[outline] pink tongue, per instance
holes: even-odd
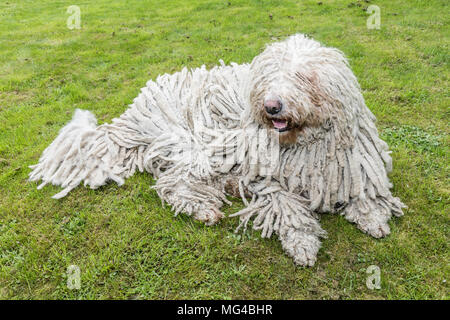
[[[287,125],[286,121],[284,120],[272,120],[274,127],[278,129],[282,129],[286,127]]]

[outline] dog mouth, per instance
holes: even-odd
[[[276,119],[272,118],[274,119],[270,119],[273,125],[273,128],[277,131],[281,133],[281,132],[285,132],[288,131],[292,129],[290,126],[288,121],[284,119]]]

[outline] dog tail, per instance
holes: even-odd
[[[120,185],[124,184],[124,178],[131,176],[138,167],[139,171],[144,171],[142,161],[145,144],[123,139],[121,133],[131,130],[116,124],[97,126],[97,120],[90,111],[77,109],[71,121],[61,129],[56,139],[46,148],[37,164],[29,167],[33,170],[28,177],[30,181],[43,181],[38,187],[39,190],[49,183],[60,186],[64,189],[52,197],[56,199],[62,198],[83,181],[85,186],[95,189],[105,184],[110,180],[114,181]]]

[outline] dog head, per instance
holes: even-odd
[[[250,97],[251,111],[256,121],[266,128],[279,133],[280,144],[292,144],[296,142],[299,135],[305,136],[313,132],[315,128],[322,128],[329,127],[332,119],[339,117],[343,110],[342,101],[332,97],[339,97],[346,88],[340,86],[349,70],[345,58],[338,50],[324,47],[317,42],[302,35],[294,35],[284,41],[270,45],[259,55],[254,59],[251,65],[251,79]]]

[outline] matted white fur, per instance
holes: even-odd
[[[340,51],[325,47],[299,33],[281,42],[270,45],[250,64],[218,66],[208,70],[204,67],[160,76],[154,81],[149,81],[125,113],[110,124],[97,126],[95,117],[88,111],[76,110],[72,121],[61,130],[58,136],[44,152],[37,165],[31,166],[30,181],[42,180],[41,188],[49,183],[60,186],[64,189],[53,198],[61,198],[81,183],[94,189],[112,180],[120,185],[137,170],[150,172],[157,180],[155,187],[161,199],[171,205],[176,214],[183,212],[209,224],[215,223],[224,216],[218,209],[227,202],[225,188],[230,184],[235,185],[247,208],[231,216],[240,216],[242,228],[253,218],[253,229],[262,230],[262,237],[269,237],[274,233],[278,235],[286,252],[300,265],[314,265],[320,245],[319,238],[327,235],[319,225],[318,212],[339,212],[364,231],[375,237],[382,237],[389,233],[388,221],[392,214],[400,216],[404,205],[390,194],[391,185],[387,176],[392,167],[387,144],[378,137],[374,116],[365,105],[358,83]],[[275,95],[286,102],[286,116],[296,128],[293,144],[278,144],[285,136],[272,129],[262,110],[263,98]]]

